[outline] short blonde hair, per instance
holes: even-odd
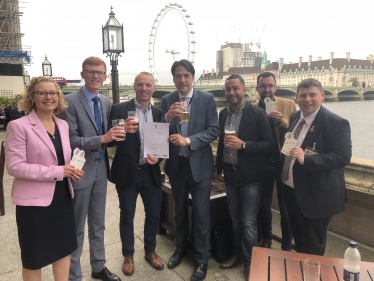
[[[82,71],[84,71],[86,65],[92,65],[96,66],[103,65],[106,73],[107,70],[106,63],[101,59],[97,57],[92,56],[85,59],[82,64]]]
[[[33,100],[32,101],[32,97],[34,94],[34,88],[38,83],[45,82],[53,83],[55,86],[58,93],[58,105],[55,109],[53,113],[58,114],[65,110],[68,106],[68,105],[60,88],[53,78],[44,76],[40,76],[38,77],[32,78],[23,97],[22,101],[23,105],[22,107],[26,113],[30,113],[32,110],[36,108],[36,106]]]

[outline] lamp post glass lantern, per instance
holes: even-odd
[[[43,63],[42,62],[42,66],[43,76],[52,76],[52,66],[50,62],[48,61],[47,56],[48,55],[45,55],[45,59]]]
[[[29,85],[30,81],[30,76],[25,68],[24,75],[24,83],[27,87]]]
[[[112,68],[111,74],[112,80],[112,87],[113,103],[119,103],[119,85],[117,65],[118,65],[118,58],[124,51],[123,25],[121,25],[115,17],[115,13],[113,12],[113,8],[114,7],[110,6],[111,11],[109,14],[109,18],[105,25],[102,28],[103,53],[110,57],[110,61]]]

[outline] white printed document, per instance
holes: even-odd
[[[168,159],[169,157],[169,144],[168,140],[169,134],[169,123],[144,122],[144,157],[147,157],[148,153],[156,157]]]

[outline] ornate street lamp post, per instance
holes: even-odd
[[[45,59],[43,63],[42,62],[42,66],[43,76],[52,76],[52,66],[50,62],[48,61],[47,56],[48,55],[45,55]]]
[[[124,52],[124,47],[123,26],[118,21],[115,17],[115,12],[114,14],[112,5],[110,8],[111,10],[108,21],[106,23],[102,28],[103,53],[110,57],[110,61],[112,68],[111,74],[112,80],[112,87],[113,103],[119,103],[119,85],[117,65],[118,65],[118,56],[122,56],[120,54]]]
[[[30,81],[30,76],[25,68],[24,72],[24,76],[23,74],[24,78],[24,83],[27,87],[29,85]]]

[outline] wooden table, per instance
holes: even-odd
[[[249,281],[303,281],[303,261],[307,258],[314,258],[321,262],[321,281],[334,281],[336,280],[343,281],[343,272],[344,260],[342,259],[320,256],[275,250],[264,248],[254,247],[252,253],[252,258]],[[361,262],[361,266],[360,281],[374,281],[374,263],[365,262]]]

